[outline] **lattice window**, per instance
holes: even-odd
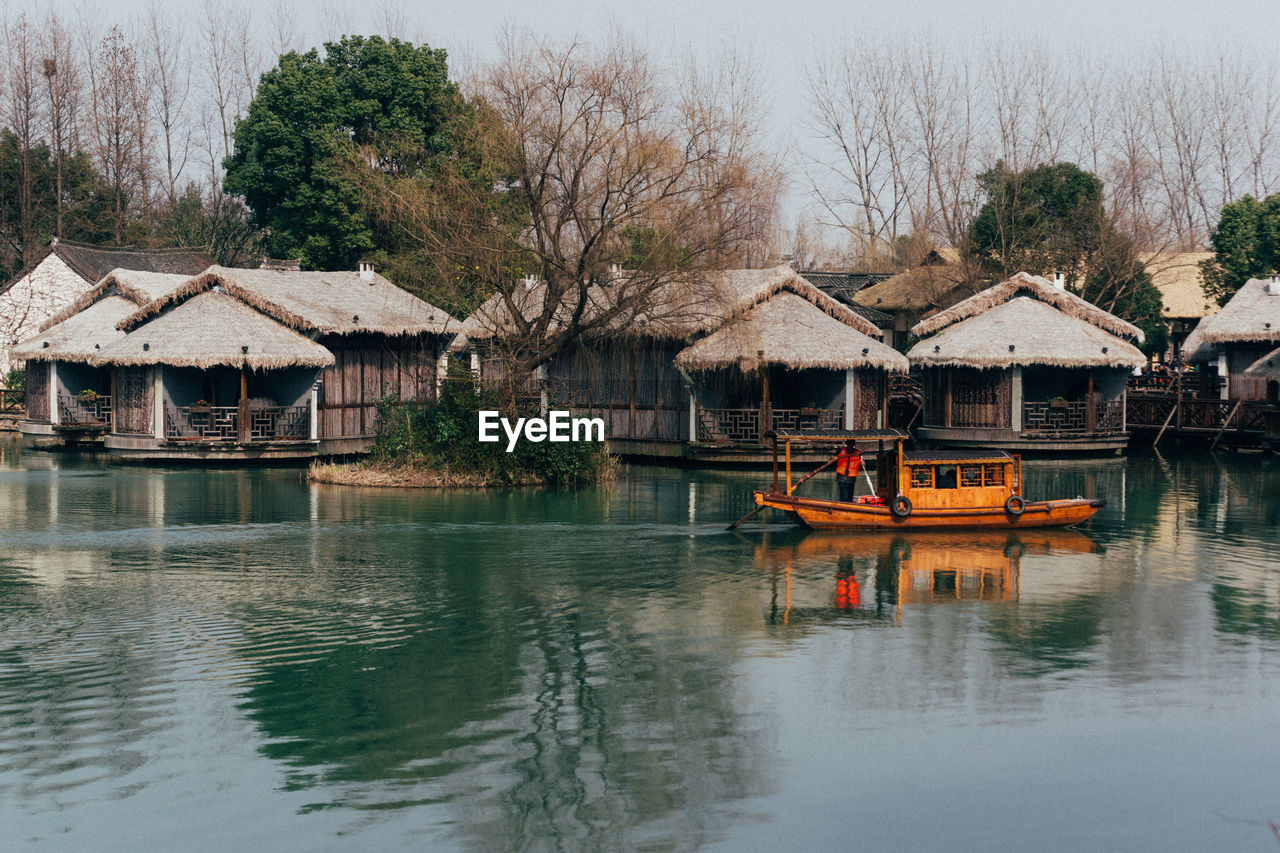
[[[911,484],[913,488],[933,488],[934,484],[934,470],[932,466],[913,466],[911,469]]]
[[[50,364],[46,362],[39,362],[31,361],[28,370],[26,382],[26,407],[27,417],[34,421],[49,421],[50,401]]]
[[[989,428],[1008,428],[1010,420],[1009,410],[1011,395],[1008,371],[956,369],[951,372],[951,427]]]
[[[982,484],[982,467],[977,465],[966,465],[960,467],[960,483],[961,487],[980,487]]]
[[[152,386],[145,368],[121,368],[116,370],[116,431],[126,434],[149,434],[152,430]]]
[[[1005,466],[1001,464],[988,464],[983,466],[982,478],[984,486],[1003,486],[1005,483]]]
[[[858,386],[854,422],[854,429],[872,429],[877,428],[877,415],[880,410],[882,399],[882,376],[879,372],[859,371],[857,375]]]

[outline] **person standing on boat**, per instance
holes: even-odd
[[[860,451],[853,441],[849,441],[837,453],[836,470],[839,500],[843,502],[853,502],[856,487],[857,477],[860,471],[862,461]]]

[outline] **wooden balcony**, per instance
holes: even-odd
[[[1041,435],[1054,437],[1077,435],[1119,435],[1125,432],[1125,404],[1122,400],[1108,401],[1025,401],[1022,405],[1022,434],[1029,436]]]
[[[762,440],[762,424],[768,423],[768,429],[843,429],[844,415],[843,407],[836,409],[806,408],[792,409],[776,409],[771,407],[766,414],[759,408],[710,409],[699,407],[697,411],[697,441],[708,443],[760,444]]]
[[[58,398],[59,414],[59,426],[74,428],[108,428],[111,423],[111,397],[106,394],[80,394],[70,395],[60,394]]]
[[[311,439],[311,407],[305,406],[248,406],[248,417],[241,432],[240,406],[167,406],[165,410],[165,436],[169,441],[188,442],[257,442],[306,441]]]

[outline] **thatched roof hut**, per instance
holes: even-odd
[[[134,246],[108,247],[55,238],[31,263],[0,288],[0,293],[6,291],[52,255],[58,258],[85,282],[98,282],[114,270],[123,269],[180,275],[191,277],[215,262],[204,250],[188,248],[158,249],[140,249]]]
[[[959,267],[935,264],[913,268],[861,290],[852,297],[858,304],[880,312],[923,315],[947,307],[973,292],[972,287],[964,282]]]
[[[1214,300],[1207,297],[1202,287],[1203,276],[1201,264],[1215,256],[1210,252],[1151,252],[1142,254],[1139,258],[1162,298],[1162,315],[1168,319],[1197,319],[1218,314],[1219,307]]]
[[[812,304],[797,294],[788,291],[753,306],[745,314],[680,352],[675,360],[679,367],[691,370],[705,370],[735,366],[747,373],[763,365],[775,365],[790,369],[824,368],[836,370],[869,367],[895,373],[907,373],[910,364],[904,356],[852,325],[814,308]]]
[[[1242,286],[1217,315],[1203,319],[1185,342],[1184,351],[1190,360],[1210,360],[1221,345],[1261,343],[1280,343],[1280,284],[1270,279],[1251,279]]]
[[[457,331],[459,323],[446,312],[418,298],[371,271],[297,271],[266,269],[241,269],[212,266],[182,286],[147,304],[122,322],[119,327],[127,331],[136,328],[169,308],[218,287],[238,300],[296,331],[305,333],[346,335],[369,332],[392,336],[427,334],[451,334]]]
[[[227,292],[207,291],[194,296],[136,326],[122,339],[104,346],[89,360],[92,365],[137,366],[160,365],[206,369],[218,366],[241,367],[258,370],[298,367],[322,368],[334,364],[334,357],[326,348],[283,325],[243,300]]]
[[[985,369],[1032,365],[1067,367],[1137,367],[1147,361],[1140,351],[1124,338],[1141,341],[1144,335],[1138,328],[1039,277],[1021,273],[917,324],[911,332],[922,339],[907,354],[913,365],[929,367],[953,366]]]
[[[86,362],[103,348],[123,338],[125,334],[114,327],[117,323],[137,309],[137,305],[122,296],[110,295],[99,299],[89,306],[14,347],[11,351],[12,358],[27,361],[67,361]]]
[[[875,325],[804,279],[786,264],[768,269],[732,270],[673,276],[669,280],[643,284],[652,291],[641,295],[627,285],[639,276],[622,271],[610,285],[593,287],[588,295],[587,319],[600,321],[609,334],[658,338],[681,338],[712,331],[784,290],[795,295],[836,320],[869,336],[879,336]],[[484,340],[512,332],[516,326],[502,298],[495,295],[462,324],[462,331],[470,341]],[[546,299],[546,283],[530,279],[519,293],[517,308],[527,320],[539,316]]]
[[[1246,369],[1246,375],[1257,378],[1280,382],[1280,347],[1259,359]]]
[[[40,330],[44,331],[83,311],[108,296],[117,295],[133,305],[132,313],[142,306],[165,295],[190,280],[191,276],[183,274],[137,271],[118,268],[109,272],[93,287],[79,298],[41,324]]]

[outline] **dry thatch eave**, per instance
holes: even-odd
[[[734,366],[746,373],[762,365],[776,365],[795,370],[818,368],[838,370],[864,368],[884,370],[893,373],[905,373],[910,369],[907,359],[890,347],[822,311],[798,294],[784,292],[754,306],[742,316],[725,324],[716,331],[681,351],[675,358],[677,366],[689,370],[707,370]]]
[[[1245,370],[1246,375],[1274,381],[1280,381],[1280,347],[1259,359]]]
[[[376,274],[365,280],[359,272],[337,271],[302,271],[259,269],[239,269],[215,266],[208,269],[180,288],[146,305],[124,322],[123,329],[132,329],[171,306],[217,286],[296,331],[343,335],[370,333],[392,336],[433,335],[451,335],[457,332],[458,322],[444,311],[412,295]]]
[[[1027,296],[1050,306],[1067,317],[1090,324],[1115,336],[1142,342],[1145,338],[1143,332],[1135,326],[1065,290],[1057,288],[1045,278],[1019,272],[1003,282],[986,289],[916,324],[911,331],[916,337],[923,338],[937,333],[952,325],[986,312],[1021,295]]]
[[[324,368],[334,363],[334,357],[325,347],[285,326],[227,292],[209,291],[194,296],[133,329],[124,338],[102,348],[89,362],[94,365],[138,366],[159,365],[205,369],[222,366],[267,370],[291,367]]]
[[[782,292],[792,293],[838,321],[870,336],[879,336],[879,331],[874,324],[805,280],[787,265],[768,269],[734,270],[706,272],[661,283],[634,309],[617,310],[617,316],[594,334],[601,337],[611,336],[674,339],[714,331],[727,322]],[[461,330],[470,340],[479,341],[510,334],[515,326],[500,296],[493,296],[464,322]],[[545,284],[532,281],[520,295],[522,303],[516,306],[527,320],[539,316],[545,297]],[[616,308],[610,305],[610,285],[592,288],[586,314],[588,321]],[[624,281],[618,292],[627,292]]]
[[[1050,305],[1030,297],[1019,297],[947,326],[941,331],[917,343],[907,354],[912,365],[923,367],[967,367],[983,369],[1001,369],[1017,366],[1085,367],[1135,368],[1147,362],[1145,356],[1129,342],[1079,318],[1067,315]]]
[[[112,294],[101,298],[81,311],[72,314],[60,323],[41,330],[39,334],[13,347],[10,353],[13,359],[28,361],[54,361],[87,362],[102,348],[123,338],[125,334],[115,328],[117,322],[137,308],[134,303],[122,296]]]
[[[93,287],[72,303],[45,321],[40,328],[42,332],[83,311],[107,295],[115,293],[132,303],[134,312],[141,306],[164,295],[191,279],[190,275],[126,270],[117,268],[106,275]]]
[[[1202,320],[1193,333],[1198,344],[1217,345],[1239,343],[1280,343],[1280,292],[1271,293],[1268,280],[1251,279],[1241,287],[1216,316]]]

